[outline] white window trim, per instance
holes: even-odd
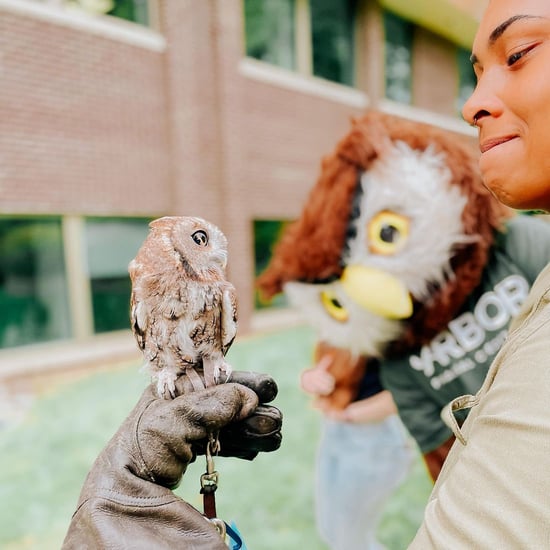
[[[462,119],[455,117],[439,114],[428,110],[397,102],[383,98],[377,104],[377,109],[388,114],[397,116],[418,122],[429,124],[440,128],[446,130],[472,137],[478,137],[477,129],[472,127]]]
[[[54,4],[48,4],[25,0],[0,0],[0,10],[23,15],[44,21],[97,35],[131,45],[157,52],[164,52],[166,48],[166,40],[162,35],[152,29],[111,16],[106,15],[96,16],[74,9],[67,8]]]
[[[314,76],[304,75],[249,57],[244,57],[239,64],[239,73],[246,78],[284,89],[322,98],[337,103],[360,109],[365,109],[371,104],[368,96],[362,91]]]
[[[73,331],[72,338],[79,340],[92,336],[94,332],[93,321],[93,309],[91,293],[91,285],[87,265],[87,261],[83,244],[84,236],[84,217],[73,215],[69,215],[62,218],[62,225],[63,243],[65,258],[65,267],[69,304]]]
[[[295,41],[296,51],[295,53],[297,72],[304,75],[311,75],[313,72],[312,34],[311,23],[311,17],[309,0],[296,0],[295,7]]]

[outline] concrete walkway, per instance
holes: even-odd
[[[130,330],[97,335],[84,341],[61,341],[0,350],[0,429],[17,423],[22,420],[36,397],[51,391],[60,385],[67,384],[99,370],[110,370],[132,365],[139,365],[142,360],[142,355]],[[302,319],[297,311],[287,308],[278,310],[263,310],[254,315],[249,332],[237,335],[237,341],[273,331],[277,331],[302,324]]]

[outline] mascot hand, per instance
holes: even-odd
[[[332,363],[332,357],[325,355],[318,362],[315,366],[302,372],[300,380],[301,388],[307,393],[318,396],[325,396],[329,395],[334,391],[335,385],[335,379],[328,371],[328,369]]]

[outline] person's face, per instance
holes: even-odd
[[[463,115],[466,121],[479,127],[480,167],[485,184],[501,202],[514,208],[550,210],[550,0],[490,0],[474,41],[472,59],[478,82],[473,94],[463,107]]]

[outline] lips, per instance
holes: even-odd
[[[506,136],[488,139],[481,142],[480,145],[480,150],[482,154],[497,146],[512,140],[518,136],[512,135],[509,136]]]

